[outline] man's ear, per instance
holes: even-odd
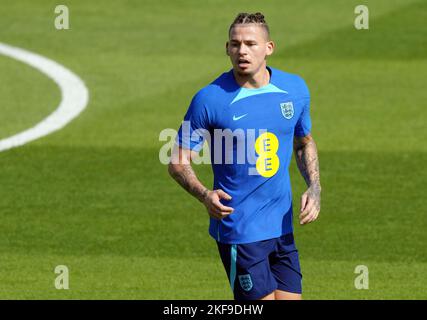
[[[226,55],[229,56],[228,49],[229,43],[227,40],[225,48],[226,50]]]
[[[266,55],[269,56],[273,54],[275,47],[275,43],[272,41],[268,41],[266,45],[267,45],[267,51]]]

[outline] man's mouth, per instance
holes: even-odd
[[[244,68],[249,66],[250,63],[249,60],[245,59],[239,59],[238,61],[238,65],[240,68]]]

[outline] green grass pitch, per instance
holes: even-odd
[[[70,68],[84,80],[90,92],[90,102],[83,114],[61,131],[19,148],[0,153],[0,299],[231,299],[232,295],[214,242],[207,233],[208,216],[201,204],[186,193],[168,176],[166,167],[159,162],[159,132],[167,127],[177,129],[194,93],[231,66],[224,50],[228,27],[236,13],[260,11],[265,14],[277,46],[269,65],[304,76],[311,90],[313,133],[319,148],[322,188],[322,208],[319,221],[303,227],[295,224],[295,236],[301,259],[304,299],[426,299],[427,277],[426,189],[427,173],[426,79],[427,75],[427,5],[425,1],[393,0],[264,1],[260,5],[247,1],[66,1],[70,11],[70,30],[57,31],[54,27],[56,1],[1,1],[0,41],[42,54]],[[53,82],[30,67],[0,55],[0,140],[38,123],[57,107],[61,93]],[[356,30],[353,25],[355,16],[354,9],[357,4],[367,4],[370,13],[369,30]],[[290,167],[295,211],[299,210],[299,197],[305,188],[293,159]],[[69,290],[57,290],[54,286],[56,265],[66,265],[69,269]],[[356,265],[366,265],[369,269],[369,290],[357,290],[354,285]],[[209,187],[212,180],[210,166],[198,166],[195,170]]]

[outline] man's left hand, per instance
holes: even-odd
[[[304,194],[302,195],[301,200],[300,221],[300,225],[304,225],[316,220],[318,217],[320,210],[320,194],[321,190],[320,186],[310,186]]]

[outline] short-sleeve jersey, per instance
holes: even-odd
[[[197,151],[201,150],[206,140],[210,151],[210,157],[214,176],[213,189],[222,189],[233,198],[229,201],[222,199],[223,204],[234,208],[234,212],[220,221],[210,217],[209,234],[219,242],[234,244],[247,243],[279,237],[292,231],[292,196],[289,172],[289,165],[292,157],[294,136],[303,137],[311,132],[310,107],[310,94],[304,81],[301,77],[267,66],[271,79],[268,85],[254,89],[243,88],[237,84],[232,69],[224,73],[211,83],[197,92],[193,98],[179,130],[176,141],[181,147]]]

